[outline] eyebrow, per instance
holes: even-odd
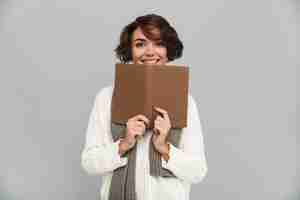
[[[141,41],[143,42],[147,40],[140,38],[138,38],[136,39],[132,42]]]

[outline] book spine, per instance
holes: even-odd
[[[145,111],[146,115],[150,121],[150,128],[153,128],[154,122],[153,123],[154,118],[153,113],[153,100],[152,94],[153,84],[152,82],[153,70],[152,66],[146,66],[145,69],[145,94]]]

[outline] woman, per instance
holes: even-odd
[[[82,153],[82,165],[87,173],[92,174],[102,175],[101,200],[131,199],[146,200],[158,199],[169,200],[188,200],[190,191],[191,184],[200,182],[207,173],[207,169],[200,121],[196,104],[192,96],[189,93],[188,100],[188,107],[187,126],[181,130],[181,136],[177,146],[166,139],[171,130],[171,125],[167,110],[160,108],[155,108],[161,115],[156,118],[153,130],[146,129],[150,121],[145,116],[140,114],[128,119],[123,136],[115,139],[110,119],[111,114],[110,109],[112,97],[113,87],[109,86],[102,89],[98,94],[95,101],[94,107],[91,113],[86,136],[86,142],[85,147]],[[176,32],[163,17],[152,14],[139,17],[133,22],[126,26],[123,30],[120,37],[120,43],[116,49],[116,53],[121,62],[126,63],[131,62],[135,64],[158,64],[163,65],[178,58],[182,55],[183,46]],[[152,158],[149,158],[149,150],[153,147],[160,156],[161,168],[170,174],[168,176],[154,175],[150,173]],[[134,172],[131,174],[128,166],[134,166]],[[134,151],[135,153],[133,157],[125,156]]]

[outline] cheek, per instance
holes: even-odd
[[[143,54],[142,50],[138,49],[133,47],[132,50],[132,57],[133,59],[137,59]]]
[[[161,58],[166,59],[167,59],[167,49],[166,48],[162,48],[160,51],[160,54]]]

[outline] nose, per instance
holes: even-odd
[[[146,48],[145,54],[148,56],[154,56],[155,52],[155,48],[152,43],[151,43],[147,45]]]

